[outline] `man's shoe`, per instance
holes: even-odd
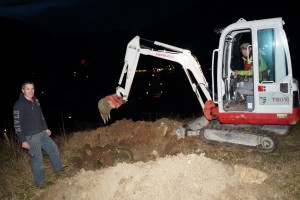
[[[37,185],[38,188],[42,189],[50,186],[54,184],[52,183],[54,182],[48,181],[46,183],[41,185]]]
[[[44,185],[37,185],[36,184],[37,188],[41,189],[46,188],[46,184],[42,184]]]
[[[59,174],[63,173],[68,166],[63,166],[61,170],[59,171],[54,172],[55,174]]]
[[[56,172],[55,171],[55,175],[58,177],[64,176],[62,175],[65,174],[66,168],[69,166],[63,166],[61,170],[62,171]]]
[[[62,171],[63,171],[67,170],[65,169],[69,167],[66,165],[62,167]]]

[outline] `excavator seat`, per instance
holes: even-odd
[[[252,77],[246,77],[243,81],[237,82],[234,91],[234,100],[238,102],[243,102],[245,101],[247,96],[252,96],[252,98],[254,94],[253,89],[254,89]]]
[[[249,82],[251,83],[247,82],[241,82],[237,83],[237,86],[236,91],[243,95],[253,95],[253,83]]]

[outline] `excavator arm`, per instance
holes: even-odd
[[[187,76],[193,90],[203,110],[207,101],[212,99],[208,89],[208,83],[205,78],[200,65],[196,58],[192,55],[190,51],[185,49],[180,48],[170,45],[155,41],[154,40],[154,45],[159,46],[164,48],[164,50],[155,50],[145,46],[140,46],[140,37],[136,36],[128,43],[123,68],[118,84],[116,88],[116,93],[105,97],[98,102],[98,107],[102,118],[105,124],[110,118],[110,110],[119,107],[123,104],[128,100],[131,88],[141,53],[143,55],[147,55],[167,60],[179,63],[182,67],[184,71]],[[204,102],[203,98],[205,97],[205,102]]]

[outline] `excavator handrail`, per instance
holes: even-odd
[[[211,69],[212,73],[211,71],[212,83],[212,99],[214,103],[217,103],[218,101],[219,100],[215,98],[215,93],[214,80],[214,76],[215,78],[214,73],[215,75],[214,70],[215,62],[214,64],[215,58],[215,54],[218,53],[219,53],[219,49],[214,49],[212,55],[212,62]]]

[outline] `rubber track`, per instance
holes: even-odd
[[[262,130],[257,126],[257,127],[254,126],[253,128],[249,127],[243,128],[245,127],[239,127],[239,125],[232,125],[216,123],[210,123],[209,125],[204,128],[202,128],[199,134],[202,141],[211,144],[215,144],[220,145],[220,144],[228,146],[240,147],[250,149],[257,151],[266,153],[270,153],[274,151],[277,148],[278,140],[276,136],[278,134]],[[204,137],[204,132],[206,129],[221,130],[233,132],[233,133],[236,132],[254,135],[263,136],[271,138],[274,142],[274,147],[271,149],[264,149],[261,145],[255,146],[251,146],[227,142],[220,142],[212,140],[209,140]]]

